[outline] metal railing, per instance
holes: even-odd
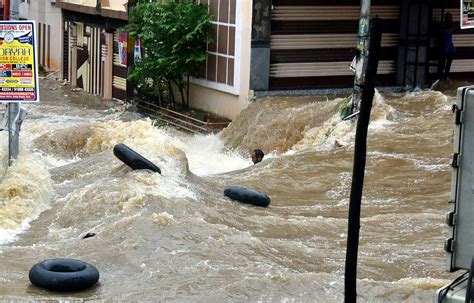
[[[172,110],[140,99],[137,103],[137,107],[139,111],[146,115],[160,120],[179,129],[190,132],[195,133],[213,133],[218,132],[227,126],[231,122],[217,122],[203,121],[182,113],[177,112]]]

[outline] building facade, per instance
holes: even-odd
[[[81,88],[88,93],[101,96],[105,99],[113,99],[126,100],[127,94],[126,90],[127,76],[127,35],[120,33],[119,29],[127,24],[128,19],[127,8],[127,0],[85,0],[81,1],[73,0],[58,0],[58,5],[62,11],[62,77],[75,86]]]
[[[208,45],[206,61],[203,65],[198,78],[191,80],[190,95],[190,106],[232,119],[247,106],[255,91],[341,87],[352,87],[353,75],[349,67],[355,53],[360,6],[360,0],[196,0],[200,3],[207,4],[212,18],[213,42]],[[38,20],[39,63],[48,71],[61,69],[62,78],[92,94],[99,95],[107,99],[113,98],[125,100],[127,95],[127,69],[130,57],[130,47],[127,35],[118,32],[127,22],[127,0],[19,0],[19,18]],[[459,29],[460,1],[436,0],[372,0],[371,16],[383,19],[382,49],[378,71],[379,85],[418,86],[427,85],[437,77],[437,38],[446,12],[452,13],[456,27],[454,33],[455,55],[451,70],[453,78],[474,79],[474,29]]]
[[[354,57],[359,23],[360,0],[257,0],[249,1],[227,0],[200,0],[200,3],[208,4],[210,13],[213,17],[213,43],[208,46],[208,57],[199,79],[193,80],[191,105],[195,107],[231,118],[235,117],[248,103],[254,91],[301,89],[314,89],[353,86],[354,76],[349,66]],[[371,16],[381,18],[383,22],[382,48],[378,70],[377,80],[379,86],[428,86],[437,79],[438,45],[444,14],[449,12],[453,15],[455,28],[453,37],[456,50],[451,70],[451,78],[474,80],[474,29],[460,29],[460,2],[452,0],[371,0]]]
[[[213,42],[208,45],[208,54],[207,59],[200,72],[200,78],[191,80],[190,95],[190,106],[204,110],[232,119],[247,106],[251,96],[249,87],[250,71],[250,50],[252,15],[250,1],[232,0],[199,0],[198,2],[208,5],[212,19]]]
[[[53,34],[61,31],[61,10],[56,5],[56,0],[39,0],[35,1],[27,0],[18,0],[12,2],[10,15],[11,19],[26,20],[36,20],[37,27],[38,63],[43,70],[50,72],[59,71],[61,66],[61,48],[57,47],[61,42],[61,37]]]
[[[351,87],[353,83],[353,75],[349,66],[355,54],[360,8],[360,0],[253,0],[254,16],[252,42],[252,67],[256,67],[252,72],[250,89],[263,90],[339,87]],[[454,18],[454,42],[456,49],[451,70],[452,78],[473,79],[474,67],[474,29],[460,29],[460,1],[436,0],[371,0],[371,16],[381,18],[383,22],[382,48],[377,78],[380,85],[425,86],[436,79],[438,52],[438,42],[445,12],[450,12]]]

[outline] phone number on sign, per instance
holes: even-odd
[[[35,93],[33,92],[0,92],[0,100],[3,99],[35,99]]]

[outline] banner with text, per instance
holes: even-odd
[[[36,38],[35,21],[0,21],[0,102],[39,102],[39,94],[36,52],[37,50],[35,42]]]

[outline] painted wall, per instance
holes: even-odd
[[[35,20],[37,24],[38,46],[41,49],[38,54],[38,60],[43,63],[46,70],[55,71],[60,69],[61,63],[61,54],[62,48],[60,47],[62,42],[61,11],[60,9],[56,7],[54,1],[48,0],[37,0],[28,2],[21,2],[19,5],[19,18],[30,20]],[[44,52],[43,60],[41,60],[41,56]],[[41,25],[43,29],[39,29]]]
[[[251,33],[252,11],[252,5],[251,1],[245,1],[237,0],[236,11],[235,54],[229,57],[235,60],[233,86],[219,83],[219,68],[217,68],[217,81],[212,81],[201,79],[194,80],[190,88],[190,105],[191,107],[203,110],[228,118],[233,119],[248,105],[251,94],[249,89],[250,73],[250,51]],[[207,77],[209,80],[209,61],[213,61],[208,59],[207,66]],[[219,46],[216,47],[218,53]],[[214,52],[211,52],[210,58]],[[230,83],[228,78],[227,83]]]

